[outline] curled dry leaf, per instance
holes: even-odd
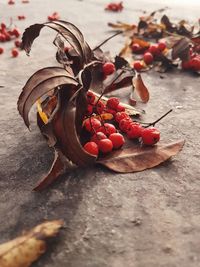
[[[133,85],[135,89],[136,92],[144,103],[147,103],[149,100],[149,92],[142,79],[141,74],[139,74],[137,73],[135,77],[133,79]]]
[[[45,26],[55,30],[56,31],[64,38],[65,38],[68,43],[75,49],[77,53],[80,57],[81,61],[87,63],[89,62],[93,55],[93,53],[89,46],[85,41],[82,34],[76,26],[69,22],[59,20],[40,24],[36,24],[32,25],[28,28],[25,31],[22,38],[22,49],[24,49],[29,55],[33,41],[39,36],[41,29]]]
[[[54,221],[45,222],[37,226],[28,232],[19,237],[8,242],[0,245],[0,267],[28,267],[42,255],[46,250],[46,242],[45,240],[56,235],[63,224],[63,220],[56,220]]]
[[[67,73],[65,69],[57,67],[48,67],[50,68],[45,68],[38,71],[31,76],[23,88],[18,100],[18,109],[21,116],[22,116],[27,127],[30,125],[28,115],[31,108],[34,103],[43,96],[54,89],[55,88],[65,84],[70,84],[75,86],[79,86],[77,81],[74,77]]]
[[[134,146],[118,151],[114,152],[108,156],[102,159],[98,160],[98,163],[116,172],[123,173],[135,172],[140,171],[154,167],[160,164],[179,153],[183,147],[185,141],[178,141],[168,144],[159,144],[155,146],[151,147],[142,147]]]

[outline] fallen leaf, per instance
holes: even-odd
[[[185,61],[189,60],[190,41],[188,38],[185,37],[181,39],[173,46],[172,51],[172,59],[174,59],[179,58]]]
[[[112,153],[96,162],[116,172],[123,173],[127,173],[141,171],[154,167],[158,165],[179,153],[183,147],[185,141],[179,141],[168,144],[160,144],[150,147],[145,146],[141,147],[137,146],[123,149]]]
[[[63,220],[55,220],[53,221],[45,222],[37,226],[28,232],[19,237],[8,242],[0,245],[0,267],[28,267],[42,255],[46,250],[46,239],[52,237],[53,237],[57,234],[59,229],[63,226]]]
[[[136,91],[136,92],[144,103],[147,103],[149,100],[149,92],[147,88],[144,84],[142,79],[141,74],[139,74],[137,73],[135,77],[133,79],[133,85]]]

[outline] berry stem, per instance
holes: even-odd
[[[119,31],[117,32],[106,39],[93,49],[93,51],[97,50],[98,49],[107,42],[111,39],[120,34],[124,32],[123,31]]]
[[[124,71],[123,69],[111,83],[107,88],[110,88],[114,83],[124,72]],[[103,90],[103,91],[99,97],[96,103],[95,102],[95,107],[96,107],[98,103],[101,99],[105,93],[105,90]]]
[[[153,122],[151,123],[142,123],[140,124],[145,124],[147,125],[143,127],[145,128],[149,128],[147,127],[153,126],[154,127],[156,123],[157,123],[165,117],[174,110],[172,109],[171,109],[159,118]]]

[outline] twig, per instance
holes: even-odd
[[[123,33],[123,31],[119,31],[117,32],[106,39],[101,43],[93,49],[93,51],[97,50],[99,48],[111,39],[118,35]]]
[[[174,110],[172,109],[171,108],[168,112],[163,115],[158,119],[151,123],[143,123],[141,124],[146,124],[148,125],[143,128],[149,128],[147,127],[153,126],[154,127],[156,123],[157,123],[165,117]]]

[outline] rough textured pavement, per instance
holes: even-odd
[[[65,222],[65,227],[45,255],[32,266],[39,267],[141,267],[196,267],[200,266],[199,250],[200,246],[200,157],[199,153],[200,145],[199,133],[200,129],[199,110],[199,78],[190,74],[176,72],[164,74],[162,80],[159,74],[147,73],[144,77],[151,93],[151,100],[145,108],[147,113],[144,119],[150,121],[171,108],[175,111],[159,124],[163,140],[169,141],[183,138],[187,141],[182,152],[172,160],[156,168],[139,173],[129,174],[115,174],[99,167],[82,170],[78,169],[63,176],[61,180],[44,192],[36,193],[31,191],[36,182],[50,167],[52,159],[52,154],[35,125],[34,111],[32,115],[32,133],[27,130],[16,110],[16,102],[22,87],[30,75],[39,68],[54,65],[54,49],[51,43],[55,34],[50,31],[44,30],[40,38],[35,43],[29,59],[23,52],[16,60],[9,57],[10,44],[3,45],[8,52],[0,56],[0,91],[0,226],[0,242],[4,242],[18,235],[25,229],[29,229],[44,220],[62,218]],[[168,5],[172,7],[166,13],[175,18],[184,18],[192,20],[199,17],[200,4],[183,3],[170,4],[174,1],[154,1],[155,5],[151,5],[149,1],[124,1],[126,8],[121,14],[112,14],[104,12],[103,7],[107,1],[101,0],[66,1],[42,0],[35,0],[23,6],[19,0],[15,6],[8,6],[5,0],[0,0],[0,18],[8,22],[10,17],[25,14],[27,19],[21,22],[16,22],[21,30],[34,23],[46,21],[46,16],[57,10],[63,19],[71,21],[81,28],[89,43],[93,46],[109,35],[106,25],[108,21],[120,21],[134,22],[144,9],[149,11]],[[117,52],[124,39],[118,37],[105,47]],[[128,90],[124,90],[123,95],[128,94]]]

